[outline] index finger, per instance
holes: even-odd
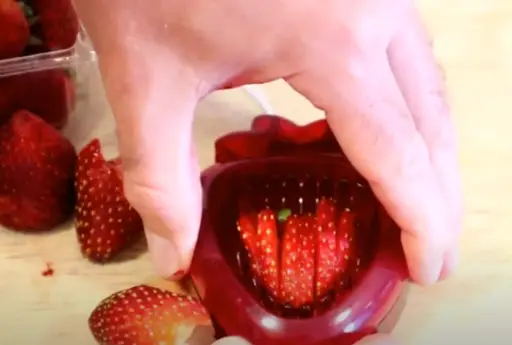
[[[96,1],[76,1],[78,11],[84,21],[98,54],[99,63],[108,99],[116,120],[119,148],[124,174],[124,191],[129,202],[140,214],[144,224],[150,254],[160,274],[167,277],[186,271],[190,263],[197,238],[201,216],[202,190],[200,184],[200,171],[192,140],[192,126],[195,107],[200,97],[208,91],[195,72],[168,47],[161,44],[154,38],[144,34],[140,29],[147,18],[133,10],[124,9],[124,15],[131,14],[130,31],[118,32],[115,25],[108,25],[119,21],[119,2]]]
[[[423,137],[428,149],[431,162],[448,203],[452,225],[446,234],[451,240],[452,244],[445,254],[445,260],[442,277],[452,272],[457,262],[457,241],[461,228],[462,202],[456,142],[456,135],[446,96],[443,77],[435,58],[428,34],[416,9],[411,8],[408,19],[393,38],[388,51],[389,60],[396,79],[413,117],[416,127]]]

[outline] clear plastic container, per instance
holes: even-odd
[[[62,129],[67,123],[76,108],[77,99],[87,97],[86,81],[89,68],[94,66],[93,62],[96,60],[96,55],[89,42],[85,31],[81,30],[74,45],[67,49],[47,52],[15,58],[0,60],[0,123],[4,122],[15,112],[22,109],[27,110],[37,115],[58,129]]]

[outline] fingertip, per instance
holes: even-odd
[[[431,245],[427,239],[419,238],[412,233],[403,231],[401,235],[402,243],[404,250],[411,279],[416,283],[423,286],[429,286],[434,284],[439,281],[443,264],[443,248]]]
[[[444,280],[448,278],[454,273],[457,268],[459,264],[460,258],[459,246],[456,244],[445,253],[443,266],[440,275],[440,280]]]
[[[180,258],[178,256],[177,248],[171,240],[151,230],[146,230],[146,235],[149,253],[152,261],[158,274],[163,277],[175,280],[178,280],[182,277],[177,277],[178,273],[182,271]]]
[[[372,186],[376,196],[383,204],[402,230],[401,235],[401,240],[409,271],[410,277],[415,283],[425,286],[429,286],[439,281],[444,260],[443,256],[447,249],[451,238],[451,228],[446,205],[437,186],[428,174],[406,181],[401,179],[398,183],[392,179],[388,179],[388,184],[385,189],[380,188],[383,184]],[[420,186],[423,181],[427,186]],[[404,186],[399,186],[401,181]]]

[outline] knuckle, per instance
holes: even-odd
[[[400,146],[396,147],[396,161],[392,166],[393,168],[392,173],[405,181],[421,181],[426,178],[430,178],[431,168],[428,151],[422,138],[415,130]]]
[[[161,188],[159,188],[145,179],[137,178],[133,178],[128,175],[124,180],[124,190],[125,196],[129,203],[142,215],[149,213],[160,213],[161,210],[165,209],[169,198],[167,198]]]
[[[431,169],[428,156],[428,152],[424,143],[420,135],[414,131],[410,131],[410,134],[400,133],[386,133],[386,131],[379,131],[379,136],[374,143],[377,148],[377,157],[380,157],[378,166],[375,170],[375,179],[383,184],[388,184],[394,181],[401,181],[404,185],[416,181],[421,181],[430,178]]]

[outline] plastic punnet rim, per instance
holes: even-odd
[[[67,49],[42,53],[21,57],[8,59],[0,61],[0,78],[10,76],[46,70],[62,68],[69,68],[75,66],[80,63],[84,63],[91,62],[96,60],[96,55],[87,39],[86,31],[82,28],[79,33],[76,40],[75,45]]]

